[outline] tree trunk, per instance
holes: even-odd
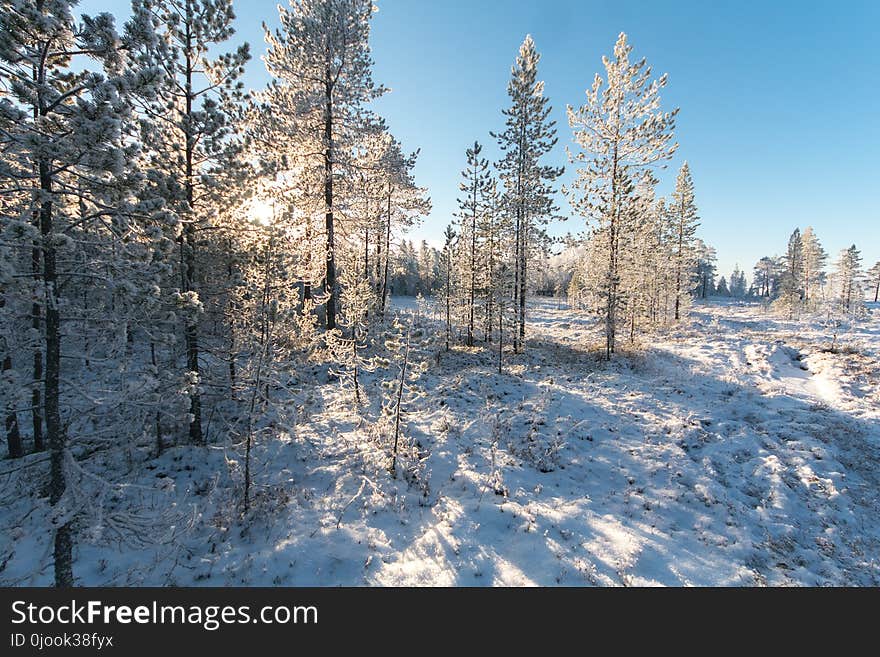
[[[356,406],[360,410],[361,402],[359,379],[357,331],[355,326],[352,326],[351,332],[352,340],[353,374],[353,382],[355,393]]]
[[[43,383],[43,353],[38,340],[33,353],[33,374],[31,404],[33,447],[35,453],[45,450],[43,436],[43,413],[41,397],[41,387]],[[35,288],[42,275],[42,247],[35,239],[32,246],[31,255],[31,266]],[[35,291],[32,306],[32,326],[35,335],[41,335],[41,318],[42,308]],[[32,222],[35,229],[40,232],[41,226],[41,212],[39,208],[34,208]],[[38,122],[40,113],[39,103],[35,103],[33,107],[33,116],[35,123]],[[33,70],[33,82],[38,83],[36,65]]]
[[[499,297],[498,310],[499,314],[498,331],[498,374],[502,374],[503,358],[503,329],[504,307],[503,290],[502,293]]]
[[[251,456],[253,441],[254,418],[256,399],[260,388],[264,364],[267,359],[271,337],[271,319],[269,315],[270,287],[270,270],[272,255],[270,240],[266,245],[262,302],[262,318],[259,342],[260,350],[249,403],[248,422],[248,432],[246,441],[243,504],[245,513],[249,512],[250,504],[251,472]],[[266,397],[268,400],[268,382],[266,386],[267,392]]]
[[[616,140],[613,147],[612,190],[612,204],[609,231],[609,265],[607,286],[607,303],[605,323],[606,327],[606,359],[610,359],[615,349],[616,314],[617,298],[617,239],[618,219],[617,215],[619,206],[617,196],[618,146]]]
[[[236,379],[237,375],[236,368],[236,351],[235,328],[231,320],[228,329],[230,334],[229,338],[228,355],[228,369],[230,388],[230,395],[234,400],[236,397]]]
[[[684,208],[682,203],[681,211],[682,215],[679,219],[678,246],[678,251],[676,263],[676,289],[674,309],[674,318],[676,321],[680,320],[680,306],[681,284],[681,279],[683,263],[683,218]]]
[[[451,314],[451,247],[448,246],[446,256],[446,337],[446,351],[450,351]]]
[[[368,282],[370,278],[369,257],[369,227],[365,228],[364,241],[364,280]]]
[[[393,455],[391,467],[391,473],[394,474],[396,469],[400,427],[402,397],[405,383],[409,352],[410,337],[410,333],[408,328],[404,352],[404,359],[402,364],[399,383],[397,393],[397,400],[395,416],[395,424],[393,446]]]
[[[380,296],[382,289],[382,248],[385,232],[379,222],[376,233],[376,246],[374,268],[375,288],[375,292],[378,298]],[[377,207],[378,218],[381,223],[381,213]]]
[[[39,164],[40,185],[43,198],[40,213],[40,226],[43,248],[43,280],[45,288],[45,352],[46,356],[45,395],[46,429],[50,452],[50,504],[54,507],[58,506],[65,492],[67,483],[64,464],[66,448],[66,437],[61,426],[60,411],[60,371],[61,339],[57,287],[56,254],[54,242],[52,191],[52,182],[49,163],[42,159]],[[73,586],[72,557],[72,529],[69,521],[55,528],[54,545],[54,559],[55,585],[59,587]]]
[[[8,401],[7,413],[5,420],[5,425],[8,450],[8,456],[11,458],[18,458],[23,456],[21,437],[17,415],[11,397]],[[4,373],[12,368],[12,362],[11,357],[7,354],[3,360],[2,369]]]
[[[522,349],[525,350],[525,329],[527,277],[527,261],[529,232],[529,219],[524,207],[521,228],[521,238],[520,242],[521,250],[519,266],[520,270],[519,282],[520,286],[519,301],[519,341]]]
[[[380,315],[383,321],[385,317],[386,301],[388,293],[389,262],[390,258],[390,244],[392,211],[392,190],[390,182],[389,184],[387,202],[387,219],[385,241],[385,253],[384,268],[382,284],[382,290],[380,302]]]
[[[478,173],[475,167],[474,174],[473,195],[472,199],[473,203],[471,234],[470,282],[469,299],[469,318],[467,338],[467,344],[470,348],[474,346],[474,315],[476,283],[476,236],[477,214],[477,177]]]
[[[514,278],[513,299],[514,307],[518,307],[519,289],[519,271],[520,244],[521,238],[521,205],[518,201],[516,213],[515,230],[514,265]],[[514,331],[513,338],[513,352],[518,354],[520,349],[516,331]]]
[[[312,251],[311,247],[312,239],[312,223],[311,216],[307,214],[306,219],[305,235],[306,255],[306,276],[303,282],[303,298],[304,302],[312,299],[311,277],[312,275]]]
[[[326,285],[327,289],[326,314],[326,327],[328,331],[336,327],[337,298],[335,256],[333,189],[333,102],[331,78],[331,72],[328,65],[325,75],[325,99],[326,105],[324,125],[325,150],[324,163],[324,192],[326,213],[325,220],[327,246],[326,259]]]
[[[493,298],[492,287],[494,283],[494,228],[491,218],[488,228],[488,260],[487,264],[488,272],[486,288],[487,289],[486,306],[485,342],[491,343],[492,339],[491,337],[493,321]]]
[[[230,397],[236,400],[236,380],[237,376],[236,365],[236,336],[235,323],[237,306],[232,292],[227,292],[227,321],[229,336],[227,354]],[[234,276],[234,268],[232,262],[227,265],[227,285],[231,290],[231,286]],[[231,250],[232,246],[231,241],[227,241],[226,248]]]
[[[182,267],[182,283],[185,293],[195,290],[196,269],[196,251],[194,195],[194,152],[196,145],[191,125],[193,111],[192,104],[193,100],[192,81],[194,69],[191,26],[192,22],[191,5],[187,2],[186,31],[186,89],[184,126],[185,146],[185,187],[189,216],[184,228],[181,245]],[[185,342],[188,371],[195,375],[197,382],[191,395],[189,434],[189,439],[192,444],[203,444],[204,440],[201,423],[201,398],[199,389],[200,383],[198,320],[194,317],[187,317],[185,325]]]
[[[525,316],[526,266],[525,261],[527,250],[527,216],[524,199],[524,162],[526,147],[526,120],[520,115],[520,131],[518,147],[516,188],[517,192],[517,207],[516,240],[514,270],[515,274],[514,289],[514,314],[518,314],[519,331],[514,326],[514,352],[517,353],[524,349],[524,341],[525,329],[524,320]]]
[[[164,448],[161,428],[161,416],[159,410],[156,410],[154,420],[155,436],[156,456],[160,456]],[[155,343],[151,341],[150,345],[151,355],[151,362],[155,371],[158,373],[158,362],[155,347]]]
[[[21,437],[17,413],[15,409],[14,397],[11,394],[7,400],[7,408],[5,422],[5,426],[8,449],[8,456],[11,458],[18,458],[23,456]],[[4,373],[12,370],[12,359],[8,344],[4,342],[4,349],[5,353],[2,365],[2,370]],[[0,296],[0,308],[4,307],[6,302],[5,297]]]

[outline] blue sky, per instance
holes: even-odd
[[[488,131],[500,129],[510,68],[523,37],[530,32],[543,56],[539,71],[553,106],[560,140],[549,161],[566,164],[565,146],[572,142],[564,105],[578,105],[620,30],[628,33],[636,57],[646,57],[656,72],[670,74],[663,105],[681,108],[677,126],[678,154],[662,174],[661,193],[669,193],[681,160],[690,161],[702,222],[699,235],[718,250],[720,273],[727,275],[737,262],[748,272],[761,255],[783,253],[791,230],[812,225],[831,256],[854,242],[861,249],[867,266],[880,259],[880,216],[875,189],[880,182],[880,55],[876,44],[880,2],[816,2],[809,0],[670,1],[584,0],[377,0],[380,10],[374,19],[372,40],[376,80],[394,90],[375,104],[408,150],[421,149],[416,180],[431,191],[434,211],[409,237],[440,245],[442,232],[453,215],[465,148],[478,138],[491,160],[497,153]],[[237,4],[237,39],[249,41],[255,54],[245,80],[250,87],[262,87],[268,79],[259,57],[264,50],[261,22],[277,25],[276,1],[252,0]],[[561,212],[571,217],[553,230],[554,234],[582,231],[584,223],[560,196]],[[126,13],[127,2],[86,0],[80,10]]]

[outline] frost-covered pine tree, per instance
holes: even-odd
[[[636,329],[651,321],[654,286],[662,269],[662,262],[670,260],[663,242],[657,242],[655,233],[657,218],[654,213],[656,209],[654,187],[657,181],[650,172],[646,172],[636,185],[632,195],[627,199],[626,210],[621,213],[621,226],[626,226],[627,230],[621,232],[619,265],[621,308],[625,316],[631,343],[635,341]],[[598,233],[593,239],[601,243],[602,235]]]
[[[420,242],[417,259],[418,275],[417,293],[424,295],[430,294],[434,291],[439,265],[439,255],[437,251],[429,246],[425,239]]]
[[[678,146],[672,140],[676,110],[664,113],[660,108],[660,90],[667,84],[666,74],[655,80],[651,79],[652,71],[644,59],[630,63],[631,48],[625,34],[621,32],[615,45],[613,58],[602,57],[606,75],[604,79],[597,73],[590,89],[586,93],[586,103],[576,110],[568,106],[569,123],[580,151],[569,158],[578,165],[576,182],[567,192],[575,209],[595,223],[605,247],[594,254],[602,259],[602,314],[604,318],[606,341],[605,355],[609,359],[614,352],[619,309],[622,300],[620,289],[620,266],[621,244],[628,236],[629,226],[621,226],[627,217],[626,207],[635,189],[635,184],[647,167],[670,158]]]
[[[554,182],[563,172],[562,168],[541,164],[541,158],[551,151],[557,142],[555,122],[549,118],[552,110],[548,97],[544,95],[544,83],[536,78],[540,55],[531,36],[527,35],[521,46],[512,70],[508,90],[511,106],[503,111],[505,118],[505,129],[498,134],[492,133],[504,155],[496,165],[504,190],[502,198],[503,209],[513,218],[515,239],[514,258],[515,293],[518,310],[518,326],[513,343],[516,350],[523,346],[525,337],[525,307],[529,269],[528,265],[536,239],[540,236],[538,229],[550,221],[558,209],[553,200]]]
[[[866,273],[869,295],[872,299],[874,303],[877,303],[880,298],[880,261],[878,261],[869,269],[868,269]]]
[[[675,275],[674,318],[677,321],[681,319],[685,295],[689,294],[691,286],[688,278],[694,267],[695,259],[694,242],[699,221],[694,194],[694,186],[688,163],[684,161],[677,177],[675,190],[667,207],[673,222]]]
[[[299,155],[299,161],[288,163],[315,172],[321,183],[316,190],[322,199],[324,226],[324,283],[326,295],[326,326],[329,331],[336,327],[339,291],[337,281],[337,224],[341,219],[337,180],[348,172],[358,143],[376,125],[365,105],[386,91],[373,83],[369,42],[370,20],[375,9],[371,0],[291,0],[289,8],[279,7],[281,27],[275,31],[265,30],[269,49],[263,60],[274,81],[261,97],[270,114],[265,117],[279,148]]]
[[[363,373],[375,370],[376,364],[375,359],[367,353],[370,325],[368,321],[369,314],[376,308],[376,300],[370,281],[360,276],[360,272],[353,268],[344,269],[339,280],[342,284],[341,309],[338,328],[327,333],[327,343],[330,354],[337,366],[333,370],[352,391],[355,408],[360,410],[363,400],[362,388],[360,378]]]
[[[405,231],[415,224],[420,218],[430,212],[431,202],[427,194],[427,190],[416,185],[413,172],[418,157],[419,151],[406,155],[402,152],[401,143],[387,133],[383,140],[384,147],[378,153],[377,164],[380,183],[379,201],[380,213],[378,224],[377,249],[375,260],[377,272],[376,284],[379,301],[379,317],[384,320],[389,296],[391,290],[392,238],[395,230]]]
[[[836,303],[844,314],[849,315],[857,314],[861,310],[863,303],[863,298],[859,283],[861,272],[861,252],[854,245],[841,251],[835,264],[834,279],[834,284]]]
[[[425,395],[425,391],[419,384],[420,378],[428,368],[429,362],[422,357],[424,349],[432,341],[423,327],[414,325],[412,316],[406,321],[397,317],[391,322],[384,345],[388,353],[387,358],[378,360],[377,364],[385,366],[390,376],[383,383],[382,419],[386,424],[387,436],[390,440],[391,459],[389,469],[392,475],[396,475],[398,463],[402,452],[409,457],[413,456],[413,446],[407,440],[403,423],[412,404]],[[407,458],[406,471],[410,473],[416,464],[414,458]]]
[[[671,320],[672,294],[675,278],[675,261],[673,257],[674,232],[670,213],[668,209],[666,199],[661,198],[656,201],[649,217],[650,231],[650,252],[648,256],[650,266],[653,271],[648,274],[651,287],[650,317],[652,324],[666,324]]]
[[[808,226],[801,235],[802,253],[802,280],[800,284],[803,290],[804,304],[808,307],[815,307],[819,300],[825,278],[824,272],[827,255],[812,228]]]
[[[694,249],[695,265],[693,275],[696,282],[695,294],[704,300],[716,292],[715,282],[717,255],[715,248],[706,244],[704,241],[698,238],[694,242]]]
[[[253,326],[258,327],[258,332],[251,332],[250,337],[257,337],[248,345],[252,371],[250,377],[241,377],[247,381],[248,389],[247,426],[245,440],[243,501],[244,513],[249,511],[250,503],[252,449],[254,441],[257,407],[258,400],[268,403],[268,385],[265,381],[271,357],[274,338],[273,331],[277,314],[277,303],[273,297],[273,266],[276,261],[272,254],[277,248],[277,243],[272,234],[274,227],[270,225],[268,239],[259,240],[261,248],[252,245],[256,268],[261,274],[262,281],[254,281],[253,290],[260,292],[247,295],[256,300]]]
[[[731,295],[736,298],[742,298],[747,294],[748,288],[745,273],[740,269],[738,264],[736,264],[730,278],[730,282],[729,286]]]
[[[480,241],[480,228],[487,215],[493,211],[493,186],[488,160],[479,156],[483,148],[477,141],[466,150],[467,165],[461,174],[463,179],[459,186],[462,197],[457,200],[459,207],[458,211],[460,242],[463,246],[463,260],[459,264],[466,284],[465,297],[467,321],[466,345],[473,347],[474,343],[476,302],[478,297],[480,255],[483,245]]]
[[[519,318],[518,307],[513,304],[514,294],[514,287],[516,280],[511,266],[507,260],[502,260],[499,264],[492,282],[492,291],[496,313],[494,320],[495,338],[497,345],[497,355],[498,373],[503,374],[503,362],[506,344],[514,342]]]
[[[136,441],[143,426],[137,419],[148,374],[132,365],[130,341],[132,325],[154,299],[155,281],[151,265],[162,238],[147,231],[144,220],[157,205],[138,198],[143,176],[131,164],[138,161],[138,146],[134,127],[133,100],[137,94],[151,95],[158,72],[131,64],[126,57],[152,38],[150,26],[134,19],[120,35],[109,13],[75,20],[72,1],[4,2],[0,11],[0,76],[9,83],[0,99],[3,157],[0,196],[16,207],[5,206],[2,227],[3,243],[14,248],[27,288],[2,286],[16,299],[26,298],[25,306],[38,305],[42,321],[32,337],[44,359],[41,380],[46,442],[49,450],[49,501],[56,586],[73,586],[73,549],[75,528],[99,517],[110,532],[113,517],[102,515],[104,490],[100,478],[85,473],[73,454],[97,434],[112,435],[121,447]],[[93,368],[93,360],[113,365]],[[7,293],[3,301],[7,308],[12,300]]]
[[[477,227],[478,233],[478,242],[481,246],[479,287],[482,291],[484,327],[484,341],[491,342],[495,324],[494,316],[496,311],[495,303],[494,282],[496,272],[504,256],[505,235],[511,231],[510,215],[504,211],[498,191],[497,180],[493,177],[490,182],[486,199],[486,211]]]
[[[382,127],[368,133],[359,143],[354,163],[355,175],[349,177],[349,184],[345,191],[353,200],[348,205],[352,208],[362,204],[363,210],[360,214],[359,226],[347,232],[362,234],[363,243],[364,275],[371,283],[377,297],[381,298],[384,306],[383,286],[386,282],[384,278],[384,267],[392,241],[393,221],[389,224],[388,217],[393,215],[395,207],[394,182],[402,180],[393,173],[402,163],[404,167],[415,164],[415,153],[409,159],[404,158],[398,142]],[[354,214],[349,210],[349,219]]]
[[[151,193],[161,195],[170,213],[181,225],[179,257],[176,286],[169,291],[177,300],[179,315],[183,317],[187,387],[190,392],[189,440],[196,445],[204,442],[202,422],[202,382],[200,323],[204,315],[205,294],[200,297],[199,284],[208,274],[200,269],[217,264],[214,257],[200,258],[200,251],[213,230],[217,213],[236,202],[233,192],[242,185],[239,141],[235,139],[244,99],[243,86],[239,79],[250,56],[248,44],[244,44],[229,53],[215,54],[234,34],[233,21],[235,17],[231,0],[135,0],[133,8],[152,19],[158,35],[141,53],[140,62],[164,72],[156,98],[142,105],[142,141],[147,145],[146,164],[150,169]]]
[[[0,184],[0,259],[0,360],[2,364],[0,371],[0,397],[3,401],[3,406],[8,458],[19,458],[25,454],[22,439],[23,428],[20,424],[20,412],[28,404],[25,367],[14,358],[14,354],[33,349],[36,356],[33,379],[30,388],[37,397],[31,398],[33,423],[34,451],[40,451],[42,420],[40,393],[42,358],[41,344],[37,325],[30,340],[25,337],[28,324],[22,321],[21,316],[26,311],[28,297],[36,300],[39,266],[31,272],[35,280],[29,281],[22,274],[29,266],[27,244],[36,245],[30,251],[37,254],[37,265],[39,265],[39,246],[36,242],[38,235],[34,220],[28,221],[20,214],[28,205],[28,198],[23,189],[18,192],[8,184]],[[12,142],[4,137],[15,134],[16,114],[0,110],[0,175],[12,185],[20,156],[6,149]],[[31,304],[31,312],[41,312],[41,304]]]
[[[441,257],[441,267],[442,277],[441,286],[443,302],[445,313],[445,350],[449,352],[452,332],[452,305],[456,283],[454,261],[455,257],[457,236],[451,224],[446,227],[444,234],[445,241]]]
[[[764,256],[756,264],[753,271],[753,278],[751,291],[754,295],[769,299],[774,298],[778,295],[779,291],[780,276],[783,268],[778,258]]]
[[[784,269],[781,275],[780,284],[780,292],[776,304],[784,310],[790,319],[794,318],[804,299],[804,247],[800,229],[795,229],[789,240],[786,254],[783,258]]]

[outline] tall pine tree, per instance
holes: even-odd
[[[540,56],[531,35],[527,35],[521,46],[512,70],[508,90],[511,106],[502,111],[506,119],[504,131],[494,135],[504,155],[496,166],[504,188],[503,201],[504,208],[514,219],[515,240],[514,259],[514,289],[518,312],[517,329],[513,341],[515,349],[522,347],[525,337],[526,298],[529,269],[528,265],[539,228],[549,222],[558,209],[553,202],[553,183],[563,172],[562,168],[541,164],[541,158],[551,151],[557,142],[555,122],[549,119],[552,109],[544,92],[544,83],[537,78]]]
[[[458,214],[460,229],[459,233],[464,247],[464,261],[460,263],[467,285],[466,295],[467,333],[467,346],[474,346],[475,316],[477,294],[479,258],[479,228],[487,215],[494,210],[492,206],[492,182],[488,160],[480,157],[482,146],[477,142],[466,150],[467,166],[462,172],[463,181],[458,186],[463,195],[458,200],[460,210]]]
[[[628,220],[627,209],[635,190],[635,183],[649,166],[671,157],[678,146],[672,140],[676,110],[665,112],[660,110],[660,91],[667,83],[666,75],[651,81],[652,70],[644,59],[630,63],[631,46],[622,32],[615,45],[613,58],[603,57],[606,79],[596,74],[584,105],[576,110],[568,106],[569,123],[580,152],[570,157],[579,166],[575,183],[568,191],[574,208],[596,224],[605,246],[595,254],[604,260],[602,314],[604,318],[606,341],[605,354],[608,359],[614,352],[619,308],[622,301],[620,290],[620,265],[621,247],[634,227]]]
[[[160,28],[157,37],[144,52],[140,61],[165,72],[157,97],[141,107],[144,116],[142,138],[149,149],[147,162],[155,192],[161,195],[182,226],[179,242],[178,291],[171,291],[178,296],[184,327],[187,378],[190,395],[189,438],[193,444],[203,444],[200,318],[206,301],[199,296],[200,266],[199,251],[206,235],[216,228],[210,222],[217,212],[233,202],[229,192],[235,189],[239,150],[235,135],[244,90],[239,79],[250,56],[248,44],[243,44],[230,53],[215,55],[215,49],[235,34],[232,24],[235,17],[231,0],[135,0],[134,8],[150,16]]]
[[[693,182],[687,160],[680,169],[676,182],[676,186],[669,204],[668,208],[673,226],[674,242],[675,274],[674,320],[681,320],[683,297],[690,291],[689,277],[695,261],[694,242],[699,220],[695,203]]]
[[[150,209],[136,200],[141,177],[127,166],[137,159],[138,146],[133,125],[132,94],[149,93],[157,72],[127,66],[122,54],[134,51],[151,38],[149,26],[134,20],[124,35],[118,34],[110,14],[74,19],[72,1],[3,2],[0,13],[0,75],[10,83],[0,103],[4,155],[0,195],[17,203],[19,221],[2,224],[3,237],[18,235],[17,246],[28,273],[35,281],[22,295],[40,305],[41,331],[38,337],[45,364],[41,384],[50,465],[48,490],[56,586],[74,585],[73,560],[74,529],[80,517],[95,509],[95,499],[80,488],[80,472],[71,449],[83,431],[94,431],[99,425],[122,442],[131,437],[124,412],[131,407],[123,389],[115,390],[114,414],[103,416],[100,403],[84,411],[80,397],[84,386],[102,376],[104,386],[113,379],[114,372],[88,373],[93,352],[106,359],[118,359],[127,347],[125,337],[149,292],[138,288],[140,270],[151,260],[154,245],[138,220]],[[82,414],[88,419],[88,428],[76,422]]]
[[[365,105],[386,91],[373,83],[369,42],[370,24],[374,6],[371,0],[292,0],[289,10],[279,6],[281,28],[273,32],[265,31],[269,49],[263,60],[275,81],[262,96],[270,113],[265,116],[278,147],[285,148],[288,159],[295,153],[297,160],[287,162],[289,167],[313,173],[321,183],[314,189],[320,196],[324,220],[324,284],[326,296],[326,326],[329,331],[335,328],[338,309],[337,260],[337,224],[341,218],[337,179],[349,172],[357,144],[375,128],[375,120],[366,110]]]

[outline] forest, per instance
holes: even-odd
[[[4,585],[335,584],[874,584],[880,582],[878,382],[880,263],[865,263],[856,244],[830,257],[811,226],[793,227],[789,241],[745,271],[719,276],[716,248],[702,240],[697,161],[671,169],[679,110],[661,101],[669,77],[656,73],[624,33],[608,35],[605,58],[584,64],[586,95],[567,99],[567,127],[552,121],[538,44],[528,35],[511,58],[506,103],[482,135],[461,134],[461,170],[448,172],[459,205],[438,245],[412,235],[432,214],[431,190],[418,184],[419,144],[402,143],[372,103],[389,90],[375,77],[370,41],[373,0],[290,0],[260,45],[238,40],[232,0],[133,0],[129,16],[80,15],[74,0],[1,0],[0,19],[0,409],[4,417],[0,467],[0,580]],[[271,83],[247,89],[241,77],[253,57],[262,58]],[[565,150],[567,165],[554,165],[549,154]],[[502,155],[494,162],[483,153],[491,142]]]

